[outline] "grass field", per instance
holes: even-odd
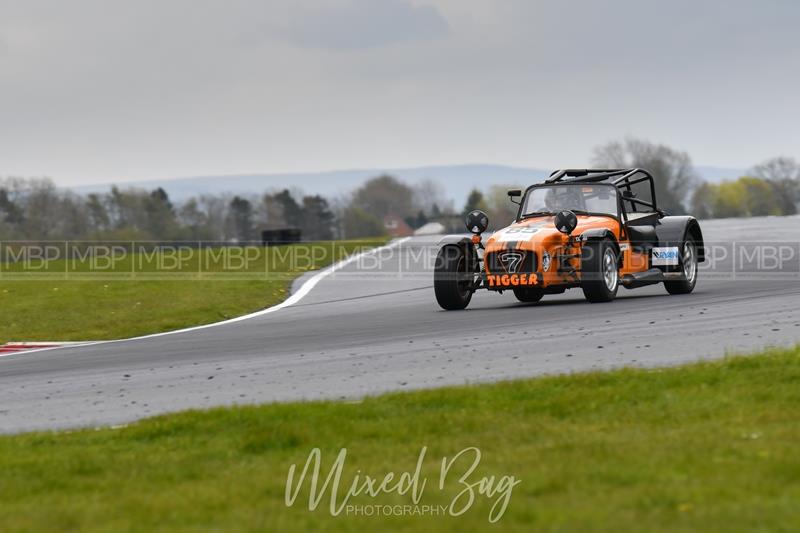
[[[78,530],[188,531],[205,529],[239,531],[477,531],[488,530],[549,531],[798,531],[800,519],[800,349],[659,370],[627,370],[544,378],[486,385],[384,395],[357,403],[325,402],[230,408],[162,416],[124,428],[0,437],[0,527],[3,531]],[[487,476],[514,475],[521,483],[513,488],[506,512],[495,526],[487,521],[494,498],[478,495],[474,504],[463,516],[355,516],[346,512],[332,518],[326,498],[314,512],[309,511],[307,484],[292,507],[285,506],[284,495],[289,464],[302,465],[313,447],[321,448],[323,474],[327,473],[341,447],[348,451],[340,487],[344,492],[356,474],[377,476],[413,470],[422,446],[428,447],[420,477],[427,480],[419,505],[448,505],[460,489],[458,479],[467,467],[460,459],[446,478],[443,492],[438,489],[440,461],[467,447],[479,447],[483,459],[468,481]],[[389,494],[351,498],[352,505],[411,504],[411,495]]]
[[[252,312],[278,303],[287,297],[292,280],[306,271],[319,269],[356,251],[384,244],[386,239],[270,247],[231,247],[199,250],[181,246],[156,252],[135,253],[115,245],[104,246],[105,255],[81,256],[77,258],[42,261],[21,256],[15,263],[0,263],[0,343],[11,341],[73,341],[123,338],[219,321]]]

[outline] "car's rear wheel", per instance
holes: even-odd
[[[541,289],[533,287],[517,287],[513,289],[514,296],[521,302],[528,303],[533,303],[537,302],[541,299],[543,295],[543,291]]]
[[[698,274],[698,256],[696,243],[691,237],[687,237],[683,244],[681,257],[682,279],[677,280],[665,281],[664,285],[667,292],[674,295],[691,293],[696,285]]]
[[[595,303],[612,301],[616,296],[618,288],[619,276],[618,253],[614,242],[608,238],[598,241],[590,242],[584,245],[581,260],[581,285],[584,295],[588,301]]]
[[[444,310],[458,310],[466,308],[470,302],[473,294],[474,274],[472,267],[471,250],[466,246],[447,245],[441,248],[437,256],[434,272],[434,289],[437,302]]]

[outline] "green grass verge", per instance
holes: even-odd
[[[185,248],[172,252],[141,254],[120,253],[114,260],[84,258],[75,260],[27,261],[0,264],[0,344],[10,341],[70,341],[115,339],[166,331],[228,319],[274,305],[287,298],[292,280],[307,271],[321,268],[356,251],[384,244],[386,239],[296,245],[264,248],[260,247],[195,250]]]
[[[230,408],[157,417],[125,428],[53,434],[30,434],[0,438],[0,530],[98,530],[363,531],[482,531],[488,528],[527,531],[798,531],[800,520],[800,349],[657,370],[625,370],[385,395],[358,403],[320,402]],[[422,445],[428,448],[421,476],[428,479],[420,505],[447,505],[458,490],[455,476],[450,476],[442,493],[438,489],[440,460],[472,445],[482,450],[482,462],[472,477],[512,475],[520,479],[504,517],[493,527],[487,522],[491,501],[481,497],[464,516],[331,517],[324,502],[314,513],[307,510],[302,494],[292,508],[283,504],[288,465],[304,462],[313,446],[321,448],[325,473],[342,446],[349,450],[341,485],[344,491],[356,473],[377,475],[412,470]],[[408,504],[411,496],[355,497],[353,504]]]

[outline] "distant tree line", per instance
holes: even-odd
[[[108,193],[81,195],[56,188],[50,180],[9,178],[0,180],[0,240],[146,240],[193,241],[197,240],[250,241],[259,239],[258,230],[269,226],[289,226],[301,228],[312,239],[333,239],[333,214],[326,200],[319,196],[301,196],[299,203],[288,190],[265,194],[259,198],[218,195],[202,195],[176,205],[162,188],[152,190],[111,188]]]
[[[81,195],[58,188],[48,179],[0,178],[0,240],[134,240],[250,242],[260,240],[262,229],[300,228],[304,240],[322,240],[379,236],[385,234],[384,217],[391,214],[402,218],[413,230],[433,219],[453,214],[440,188],[429,180],[412,187],[390,176],[379,176],[368,181],[356,191],[330,201],[319,195],[307,195],[298,190],[285,189],[257,195],[201,195],[182,202],[173,202],[163,188],[151,190],[112,187],[108,193]]]
[[[751,169],[749,176],[744,176],[734,181],[727,181],[720,183],[704,183],[695,189],[691,199],[691,208],[695,216],[702,218],[719,218],[798,214],[797,204],[800,200],[800,164],[791,158],[779,157],[768,161]]]
[[[58,188],[48,179],[0,178],[0,240],[138,240],[250,242],[260,240],[260,230],[289,227],[301,229],[304,240],[350,239],[384,235],[386,231],[385,218],[390,215],[401,218],[412,230],[431,222],[440,222],[450,233],[463,231],[462,216],[474,209],[487,210],[492,228],[500,228],[511,222],[517,213],[517,205],[510,202],[506,194],[507,189],[528,186],[527,182],[472,190],[460,212],[455,210],[439,184],[429,179],[411,186],[391,176],[384,175],[370,179],[355,191],[330,199],[293,189],[269,191],[261,195],[201,195],[182,202],[173,202],[162,188],[151,190],[112,187],[108,193],[81,195]],[[597,167],[615,168],[642,167],[654,173],[658,205],[672,214],[690,213],[700,218],[713,218],[796,214],[800,195],[800,162],[784,157],[774,158],[752,168],[748,175],[735,180],[716,183],[703,182],[696,176],[689,154],[636,138],[602,145],[595,149],[593,163]]]

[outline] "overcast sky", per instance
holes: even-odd
[[[800,158],[800,2],[789,0],[627,0],[623,1],[443,0],[69,0],[0,0],[0,175],[49,176],[62,185],[184,176],[485,162],[524,166],[558,167],[588,164],[593,146],[628,135],[639,136],[687,150],[698,164],[745,167],[781,153]]]

